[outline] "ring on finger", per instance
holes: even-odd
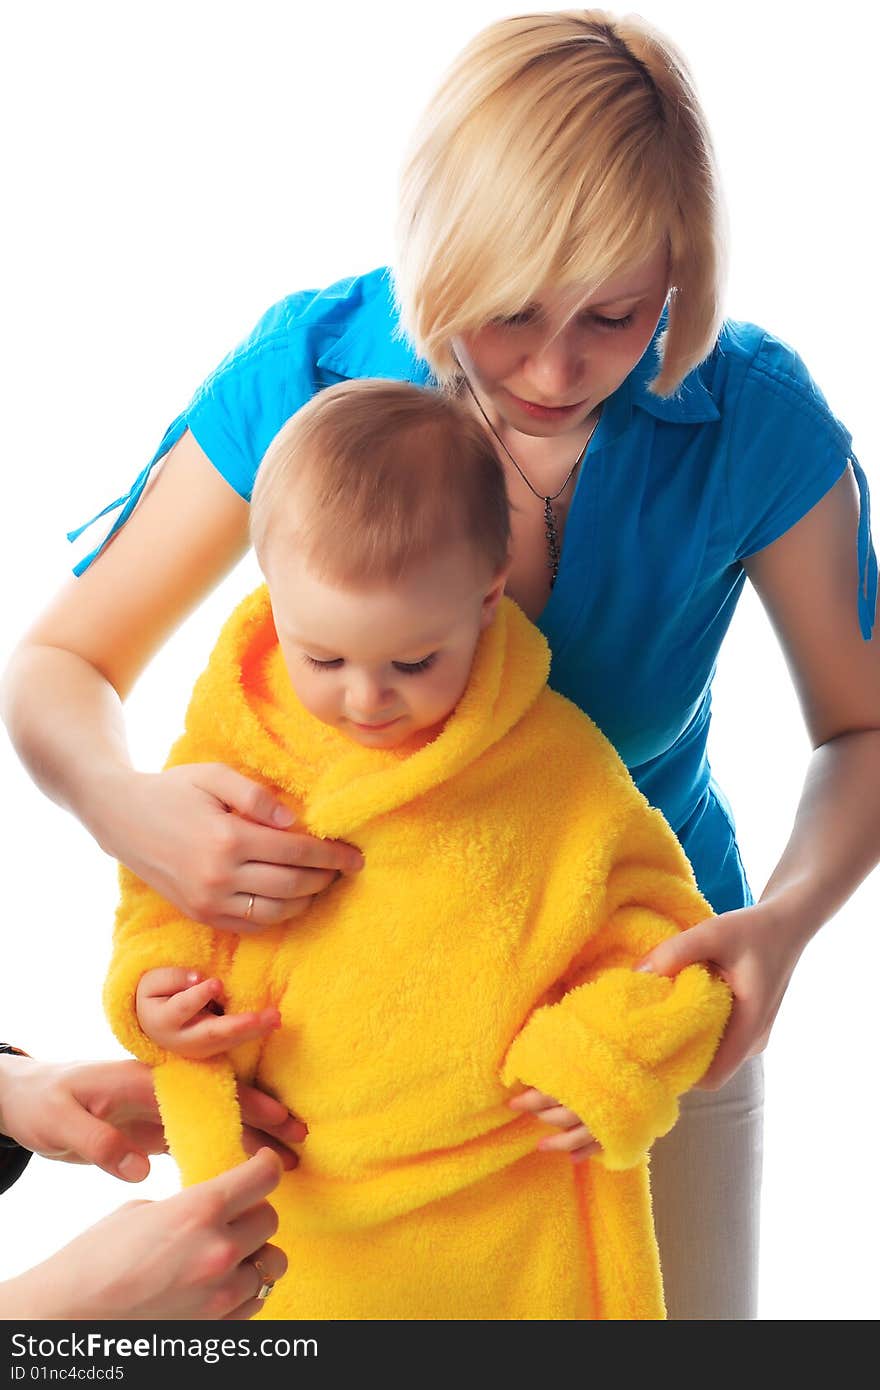
[[[264,1301],[269,1295],[274,1287],[275,1282],[269,1275],[258,1258],[255,1256],[250,1258],[248,1262],[253,1266],[261,1281],[259,1288],[255,1296],[260,1302]]]
[[[245,920],[251,920],[255,899],[255,893],[250,893],[248,904],[244,916]]]

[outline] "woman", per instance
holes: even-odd
[[[6,675],[5,716],[18,753],[45,792],[80,816],[98,842],[193,917],[240,931],[299,916],[336,874],[359,866],[353,847],[317,843],[275,822],[272,794],[213,764],[139,776],[128,762],[119,702],[170,631],[238,560],[246,547],[247,501],[257,462],[275,431],[318,388],[352,375],[400,377],[458,392],[495,440],[514,506],[514,563],[507,591],[542,628],[554,653],[552,684],[586,710],[612,739],[644,793],[667,814],[717,915],[646,960],[668,974],[694,959],[713,959],[736,992],[734,1014],[712,1067],[651,1159],[655,1212],[670,1318],[754,1318],[763,1048],[800,951],[878,862],[877,816],[867,813],[880,781],[880,658],[871,640],[877,569],[869,539],[867,484],[841,428],[795,352],[753,325],[723,321],[725,234],[712,144],[683,58],[644,21],[585,11],[524,16],[493,25],[464,50],[426,112],[404,172],[393,279],[383,269],[275,304],[171,424],[154,458],[135,483],[107,542],[26,636]],[[769,610],[794,673],[815,752],[791,839],[757,905],[742,869],[730,809],[705,760],[715,658],[748,573]],[[548,1123],[566,1125],[544,1096],[526,1095]]]

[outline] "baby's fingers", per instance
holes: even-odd
[[[602,1152],[602,1147],[599,1141],[593,1140],[592,1142],[583,1147],[571,1151],[570,1157],[573,1164],[578,1164],[593,1156]]]
[[[510,1108],[533,1113],[549,1107],[555,1107],[559,1105],[559,1101],[535,1088],[529,1088],[509,1099],[508,1104]]]
[[[176,1050],[181,1055],[196,1059],[203,1059],[229,1050],[243,1043],[261,1038],[280,1024],[280,1014],[276,1008],[268,1008],[261,1011],[220,1016],[210,1016],[187,1025],[181,1032]]]
[[[544,1123],[567,1129],[573,1125],[580,1124],[580,1117],[553,1097],[534,1088],[531,1088],[512,1098],[508,1103],[511,1108],[533,1114],[535,1118]]]
[[[141,976],[137,989],[139,999],[165,999],[185,990],[199,979],[198,972],[182,967],[156,967],[148,970]]]
[[[600,1146],[588,1128],[582,1124],[578,1123],[563,1132],[541,1141],[537,1146],[540,1151],[563,1152],[573,1154],[580,1154],[585,1150],[592,1152],[598,1151]]]
[[[573,1125],[581,1125],[580,1117],[570,1109],[557,1103],[554,1105],[534,1112],[534,1118],[542,1123],[566,1130],[570,1129]]]
[[[173,1027],[182,1028],[196,1018],[212,1004],[220,1001],[223,997],[223,986],[221,981],[215,978],[211,978],[181,989],[167,1001],[166,1019]]]

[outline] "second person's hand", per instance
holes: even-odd
[[[277,1214],[266,1199],[276,1186],[282,1173],[276,1158],[264,1150],[232,1170],[159,1202],[133,1201],[112,1213],[42,1264],[0,1287],[0,1319],[56,1319],[81,1321],[128,1319],[144,1320],[247,1319],[264,1306],[257,1296],[264,1282],[277,1281],[288,1268],[284,1252],[268,1242],[278,1228]]]
[[[125,1181],[138,1183],[150,1173],[149,1155],[167,1151],[149,1067],[133,1059],[96,1062],[52,1063],[25,1057],[4,1055],[0,1057],[0,1131],[41,1156],[76,1164],[92,1164]],[[241,1081],[238,1086],[245,1151],[252,1155],[260,1148],[271,1148],[287,1171],[297,1166],[298,1158],[291,1146],[302,1142],[307,1133],[306,1126],[275,1098]]]
[[[300,916],[339,873],[357,873],[365,861],[357,848],[340,841],[323,840],[291,828],[296,817],[272,791],[220,763],[194,763],[168,768],[157,774],[125,771],[125,785],[113,799],[113,815],[108,815],[106,832],[98,824],[91,828],[103,849],[124,864],[191,919],[221,930],[249,933]]]

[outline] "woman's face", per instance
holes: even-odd
[[[554,290],[545,287],[525,309],[513,318],[492,321],[479,330],[453,338],[453,349],[471,382],[492,405],[500,422],[524,434],[552,438],[577,430],[604,399],[613,394],[644,353],[656,329],[669,289],[668,253],[665,242],[636,268],[605,283],[587,302],[576,289]],[[558,414],[541,414],[540,407],[560,409]],[[565,316],[574,308],[578,312],[564,325]]]

